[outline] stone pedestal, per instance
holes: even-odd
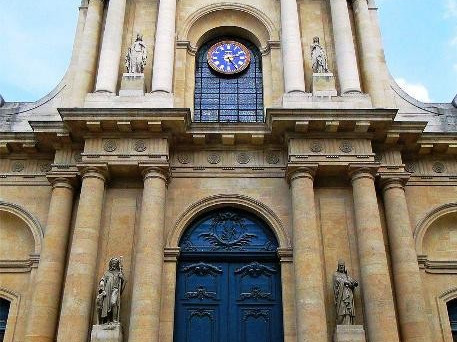
[[[93,326],[91,336],[91,342],[122,342],[123,340],[122,328],[120,324],[116,324],[112,324],[96,325]]]
[[[333,73],[313,73],[313,81],[312,88],[313,96],[319,96],[324,97],[337,96],[335,81],[335,77],[334,77]]]
[[[124,73],[121,82],[121,87],[119,93],[120,96],[140,96],[144,95],[145,91],[144,74],[142,73]]]
[[[364,342],[366,341],[365,337],[365,333],[362,325],[337,325],[335,330],[333,342]]]

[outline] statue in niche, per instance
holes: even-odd
[[[346,269],[344,260],[339,260],[337,269],[333,277],[333,283],[334,295],[336,310],[336,316],[337,325],[353,325],[354,323],[355,312],[354,303],[354,289],[358,286],[358,282],[349,276]]]
[[[328,73],[329,71],[327,57],[325,51],[321,45],[320,44],[319,37],[314,37],[313,39],[313,43],[310,47],[311,51],[312,67],[313,72],[316,73]]]
[[[146,46],[143,41],[143,35],[137,34],[136,40],[128,50],[127,55],[125,59],[125,65],[128,73],[144,73],[144,68],[146,64],[147,55]]]
[[[126,283],[122,268],[122,258],[117,258],[115,257],[110,259],[108,269],[104,274],[99,283],[98,290],[98,294],[96,298],[96,303],[98,318],[98,324],[102,324],[119,323],[120,305],[120,299]]]

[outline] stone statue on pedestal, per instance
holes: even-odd
[[[146,64],[147,55],[146,46],[143,41],[143,35],[137,34],[136,40],[128,50],[127,55],[125,59],[125,65],[128,73],[134,73],[139,74],[144,73],[144,68]]]
[[[96,303],[98,318],[98,324],[102,324],[119,323],[120,305],[120,299],[126,283],[122,268],[122,262],[120,258],[111,258],[109,262],[109,268],[100,280],[98,288],[98,294],[96,298]]]
[[[328,63],[327,58],[325,51],[321,45],[320,44],[319,37],[314,37],[313,39],[313,43],[310,47],[311,51],[312,67],[313,72],[316,73],[329,73]]]
[[[336,311],[336,315],[337,325],[353,325],[354,323],[355,312],[354,303],[354,289],[358,286],[358,282],[352,278],[348,275],[346,270],[344,261],[340,260],[336,271],[333,277],[333,285],[335,301]]]

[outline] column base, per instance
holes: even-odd
[[[313,73],[313,82],[312,84],[313,96],[322,97],[326,97],[337,96],[336,86],[335,79],[333,73]]]
[[[283,108],[303,108],[304,104],[305,103],[310,101],[311,95],[310,93],[300,92],[296,91],[298,92],[284,93],[282,99],[282,104]]]
[[[124,73],[122,77],[121,83],[121,87],[119,92],[119,96],[143,96],[145,92],[145,88],[144,75],[143,73]]]
[[[333,342],[366,342],[365,333],[364,329],[362,325],[337,325],[334,333]]]
[[[122,326],[118,323],[109,323],[111,324],[95,325],[92,327],[91,342],[123,342]]]
[[[173,94],[165,93],[149,93],[138,95],[132,93],[128,95],[121,95],[117,96],[112,93],[88,93],[85,99],[84,106],[86,108],[174,108],[174,98]]]
[[[147,100],[152,102],[153,104],[154,102],[154,107],[163,108],[173,108],[174,106],[174,95],[171,93],[169,93],[156,91],[145,95]]]
[[[290,93],[283,95],[282,107],[293,109],[295,108],[306,109],[373,109],[371,98],[368,94],[355,94],[339,96],[314,96],[309,93]]]

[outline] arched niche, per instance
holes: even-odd
[[[40,222],[31,214],[21,206],[11,203],[0,201],[0,241],[7,242],[0,245],[0,259],[3,265],[9,268],[16,268],[22,271],[27,271],[36,266],[42,245],[43,231]]]
[[[453,219],[457,218],[457,203],[448,203],[435,208],[426,214],[418,223],[414,231],[414,237],[416,244],[416,248],[417,254],[422,255],[426,254],[430,247],[425,240],[429,239],[431,234],[434,231],[439,230],[440,226],[444,225],[447,226]]]
[[[270,68],[272,64],[280,65],[279,31],[268,16],[256,8],[247,4],[219,3],[201,8],[187,17],[179,26],[175,68],[174,90],[176,102],[183,101],[176,104],[194,109],[195,59],[195,55],[198,49],[206,42],[212,39],[223,36],[238,37],[250,41],[258,47],[262,54],[264,99],[264,106],[268,107],[282,95],[282,71]]]
[[[7,320],[7,324],[6,328],[3,342],[13,342],[14,335],[15,333],[20,302],[21,298],[19,294],[13,291],[6,288],[0,287],[0,298],[4,299],[10,302],[10,306]]]
[[[433,268],[435,273],[456,273],[452,270],[457,263],[457,227],[454,222],[457,222],[457,203],[449,203],[435,208],[429,212],[420,220],[416,226],[414,233],[417,254],[419,255],[419,260],[422,267],[431,271]]]

